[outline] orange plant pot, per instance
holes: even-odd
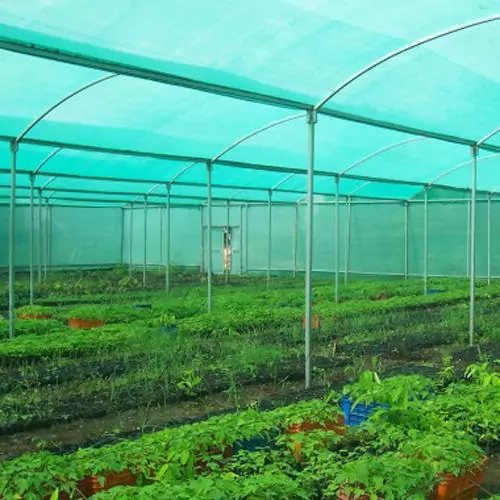
[[[482,482],[487,463],[487,457],[485,457],[477,469],[471,471],[461,475],[462,476],[456,476],[452,474],[447,474],[443,475],[441,483],[436,488],[436,489],[429,498],[429,500],[473,500],[477,498],[480,490],[479,486]]]
[[[344,415],[339,415],[336,421],[326,421],[322,423],[317,422],[313,422],[306,420],[299,424],[292,424],[286,431],[287,434],[296,434],[315,430],[332,431],[341,436],[345,436],[346,432],[344,419]],[[301,452],[302,444],[298,442],[294,442],[292,452],[297,461],[301,461]]]
[[[318,329],[321,327],[321,323],[320,316],[317,314],[313,314],[312,317],[312,328],[314,329]],[[305,327],[306,321],[305,314],[302,319],[302,324],[305,329]]]
[[[221,468],[224,464],[224,460],[225,460],[233,456],[233,449],[231,446],[221,445],[225,448],[217,448],[215,447],[208,450],[209,455],[222,455],[223,460],[215,460],[214,462]],[[203,472],[210,471],[208,464],[205,460],[199,458],[194,465],[196,474],[202,474]]]
[[[117,486],[134,486],[137,482],[138,476],[130,471],[126,470],[120,473],[112,472],[103,473],[102,476],[88,476],[78,482],[78,488],[82,494],[87,497],[93,495],[102,491],[106,491]],[[100,484],[99,477],[103,477],[105,478],[103,486]]]
[[[53,315],[49,313],[50,314],[30,315],[25,315],[21,314],[17,316],[19,319],[28,320],[45,320],[50,319],[54,316]]]
[[[105,324],[105,320],[101,319],[90,320],[86,319],[78,318],[68,318],[68,326],[73,329],[90,329],[102,326]]]

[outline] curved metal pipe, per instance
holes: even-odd
[[[110,74],[112,75],[107,75],[91,82],[81,87],[67,95],[62,98],[36,118],[16,137],[15,142],[17,143],[21,142],[24,137],[42,120],[49,114],[61,105],[71,99],[75,96],[90,88],[103,82],[119,76],[118,74]]]
[[[299,118],[306,117],[308,113],[299,113],[270,123],[248,134],[232,143],[224,149],[211,160],[212,164],[218,160],[227,153],[242,143],[259,134],[270,129],[282,124]]]
[[[451,34],[456,33],[474,27],[491,22],[496,21],[500,19],[500,14],[496,14],[491,16],[453,27],[435,34],[425,37],[393,51],[378,59],[366,66],[343,82],[339,85],[317,104],[314,109],[318,111],[343,89],[373,69],[390,60],[400,55],[425,44]]]
[[[33,173],[34,176],[37,177],[36,176],[44,165],[60,152],[64,149],[60,147],[51,152],[38,166]]]
[[[499,132],[500,132],[500,127],[498,127],[490,133],[488,134],[476,143],[476,147],[478,147],[480,146],[494,136]]]

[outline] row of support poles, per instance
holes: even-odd
[[[143,287],[146,287],[147,261],[147,234],[148,212],[148,199],[147,194],[144,198],[144,225],[143,258]]]
[[[132,202],[131,205],[130,209],[129,230],[129,277],[133,276],[132,275],[133,259],[133,244],[134,222],[134,202]]]
[[[165,274],[165,289],[167,293],[170,293],[170,279],[171,241],[171,184],[167,184],[167,191],[166,218],[167,226],[167,239],[166,243]]]
[[[470,216],[470,314],[469,321],[469,345],[473,347],[474,343],[475,311],[475,277],[476,255],[476,203],[477,171],[477,162],[478,150],[476,146],[472,146],[472,151],[471,185]]]
[[[270,289],[271,272],[272,258],[272,190],[269,190],[268,197],[268,237],[267,248],[268,252],[267,261],[267,289]]]
[[[307,180],[307,198],[306,234],[305,285],[305,388],[309,389],[311,385],[311,344],[312,322],[312,304],[313,300],[312,293],[312,274],[313,252],[313,204],[314,182],[315,141],[315,126],[317,122],[317,114],[315,110],[309,110],[307,114],[308,134],[308,157]]]
[[[340,184],[340,176],[336,174],[335,179],[335,302],[339,304],[339,289],[340,253],[340,196],[339,192]]]
[[[347,284],[348,280],[348,275],[349,271],[350,261],[351,225],[351,201],[349,195],[346,199],[346,206],[345,239],[345,255],[344,257],[345,261],[344,284]]]
[[[425,185],[424,194],[424,244],[423,242],[424,250],[423,248],[424,254],[423,262],[424,286],[424,295],[427,295],[428,291],[428,191],[429,187]]]
[[[228,252],[230,247],[229,235],[230,233],[230,202],[228,199],[226,202],[226,227],[227,229],[225,251]],[[226,256],[225,263],[225,283],[227,284],[229,281],[229,276],[231,259],[226,258],[229,257],[226,252],[225,258]]]
[[[299,211],[299,204],[296,202],[295,207],[293,223],[293,278],[296,278],[297,273],[298,261],[298,233]]]
[[[405,201],[404,208],[404,277],[406,281],[408,279],[409,271],[409,203]]]
[[[212,165],[209,161],[207,164],[207,217],[208,221],[207,240],[208,246],[207,279],[207,299],[208,313],[212,312],[212,262],[213,258],[212,251]]]

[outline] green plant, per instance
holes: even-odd
[[[185,392],[186,396],[191,396],[196,395],[199,390],[202,379],[199,375],[197,375],[193,369],[184,370],[182,379],[177,383],[177,387]]]
[[[37,305],[26,305],[15,309],[16,315],[19,316],[33,317],[44,316],[49,316],[53,314],[53,308],[45,306]]]

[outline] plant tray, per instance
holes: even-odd
[[[345,419],[345,425],[352,426],[356,426],[361,424],[366,421],[375,410],[382,408],[388,408],[388,406],[383,404],[375,403],[368,405],[360,403],[353,407],[353,404],[349,398],[349,397],[344,395],[342,398],[341,405],[342,412],[344,413]]]
[[[68,318],[68,326],[73,329],[90,329],[102,326],[105,324],[105,320],[101,319],[92,319],[94,320],[79,318]]]
[[[429,498],[429,500],[473,500],[477,498],[479,494],[480,488],[487,463],[487,457],[485,457],[477,469],[466,473],[460,476],[456,476],[452,474],[445,474],[441,482],[433,493]]]

